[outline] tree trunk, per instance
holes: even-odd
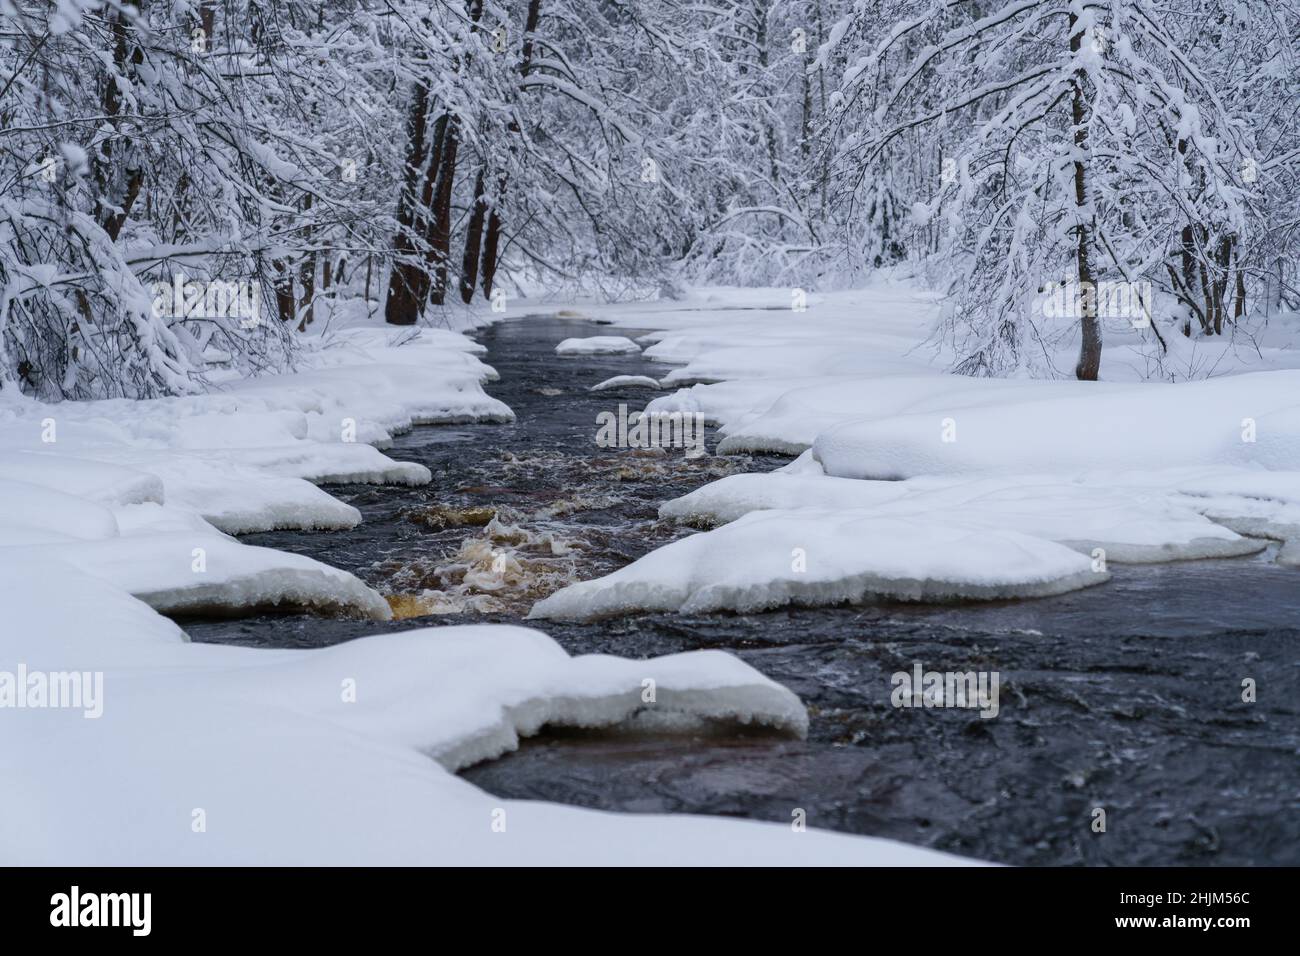
[[[411,228],[412,234],[419,236],[426,246],[432,231],[433,217],[432,210],[449,119],[449,115],[444,112],[436,119],[432,138],[427,151],[427,161],[424,165],[418,199],[414,207]],[[428,299],[432,278],[433,258],[427,249],[418,255],[418,262],[412,264],[411,293],[417,304],[417,311],[422,311]]]
[[[1246,294],[1245,275],[1240,263],[1240,258],[1238,258],[1235,271],[1235,291],[1236,291],[1233,316],[1235,321],[1239,320],[1245,313],[1246,309]]]
[[[426,272],[424,294],[433,304],[442,305],[445,300],[451,236],[452,202],[460,139],[460,116],[445,110],[439,120],[435,154],[431,158],[424,185],[427,216],[422,233],[427,245],[425,256]],[[468,0],[466,11],[476,31],[482,14],[482,0]]]
[[[132,141],[119,127],[116,141],[122,148],[129,165],[121,169],[114,157],[114,137],[106,137],[101,143],[95,165],[100,207],[99,223],[112,241],[117,240],[139,194],[144,180],[144,171],[131,156]],[[114,40],[113,59],[116,72],[133,78],[143,61],[143,49],[134,39],[135,30],[129,24],[125,13],[119,10],[113,20],[112,33]],[[111,78],[105,84],[101,105],[104,115],[115,119],[121,113],[122,99],[116,82]],[[136,7],[142,16],[147,3],[141,0]]]
[[[407,120],[407,146],[402,191],[399,200],[396,232],[392,245],[393,260],[385,306],[385,319],[388,324],[411,325],[416,323],[423,306],[423,297],[419,295],[419,277],[421,270],[410,238],[417,214],[416,207],[419,196],[419,178],[423,169],[429,90],[423,82],[417,82],[414,87]]]
[[[1078,156],[1074,163],[1075,202],[1078,213],[1076,253],[1079,285],[1082,291],[1081,340],[1080,354],[1075,372],[1078,380],[1096,381],[1098,377],[1102,343],[1101,331],[1097,315],[1096,288],[1091,263],[1091,223],[1084,220],[1088,200],[1085,156],[1088,144],[1087,123],[1088,119],[1084,93],[1084,74],[1077,70],[1072,81],[1072,121],[1074,129],[1074,142]],[[1077,53],[1081,47],[1082,31],[1076,30],[1077,16],[1070,14],[1070,50]]]
[[[1207,270],[1204,259],[1198,261],[1198,271],[1204,308],[1205,334],[1210,335],[1215,333],[1216,313],[1211,278]]]
[[[1228,291],[1231,278],[1235,247],[1235,236],[1226,235],[1221,238],[1218,259],[1218,273],[1215,280],[1216,334],[1222,334],[1224,322],[1227,314],[1229,293]]]
[[[282,322],[292,322],[295,317],[295,304],[292,273],[284,260],[274,260],[272,264],[274,276],[273,281],[278,317]]]
[[[1195,227],[1190,223],[1184,225],[1181,231],[1181,281],[1182,293],[1180,297],[1188,309],[1194,314],[1203,333],[1208,333],[1210,328],[1209,319],[1205,310],[1193,297],[1193,291],[1199,281],[1197,266]],[[1180,152],[1185,151],[1186,143],[1181,141],[1179,145]],[[1185,330],[1190,336],[1190,326]]]
[[[314,305],[316,258],[314,254],[307,254],[303,259],[300,265],[299,281],[302,291],[298,331],[305,331],[306,327],[314,321]]]
[[[483,252],[483,288],[485,296],[490,298],[498,263],[502,222],[499,211],[506,192],[508,177],[503,173],[498,180],[498,188],[492,205]],[[531,67],[534,44],[533,37],[536,31],[540,17],[541,0],[529,0],[523,43],[521,51],[520,75],[526,77]],[[512,120],[509,127],[510,132],[517,135],[520,131],[516,122]],[[516,152],[512,143],[511,153]]]
[[[299,282],[301,289],[301,297],[299,313],[299,331],[305,331],[306,327],[314,321],[314,302],[317,259],[315,252],[307,251],[299,264]],[[303,207],[304,218],[312,207],[314,197],[309,193],[304,196]],[[307,245],[311,245],[311,232],[309,228],[306,234]]]
[[[437,182],[425,237],[428,244],[426,262],[432,266],[433,278],[430,299],[435,304],[440,305],[444,303],[447,281],[447,262],[450,245],[451,217],[451,200],[456,170],[459,141],[460,118],[452,114],[447,120],[446,131],[442,146]]]
[[[757,3],[754,8],[755,24],[755,44],[758,51],[758,59],[761,75],[766,79],[770,74],[769,68],[768,25],[769,7],[764,3]],[[774,128],[765,110],[760,121],[767,150],[772,190],[779,194],[781,179],[779,157]],[[784,217],[777,216],[775,224],[780,233],[784,235],[785,223]]]
[[[501,229],[501,221],[498,211],[498,206],[494,203],[490,213],[483,251],[482,264],[482,286],[485,297],[491,298],[498,260]],[[499,188],[497,204],[505,190],[505,179],[503,175]]]
[[[466,239],[460,281],[460,291],[463,302],[467,305],[472,301],[477,281],[484,226],[488,210],[488,204],[484,195],[485,183],[485,171],[480,168],[475,183],[474,196],[470,219],[466,231]]]

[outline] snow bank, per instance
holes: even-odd
[[[1094,570],[1088,557],[1057,544],[1022,534],[964,522],[926,522],[876,515],[869,511],[803,508],[750,513],[723,527],[675,541],[607,576],[569,586],[536,604],[529,617],[586,620],[643,610],[691,613],[725,610],[753,612],[789,604],[826,605],[874,600],[934,601],[1049,596],[1103,582],[1109,575]]]
[[[51,558],[107,582],[167,613],[232,613],[272,607],[306,607],[388,619],[387,602],[355,577],[298,556],[244,546],[217,532],[244,533],[282,528],[346,530],[359,524],[361,513],[318,488],[316,483],[347,482],[428,483],[430,471],[418,463],[394,461],[368,442],[387,444],[397,432],[425,422],[513,419],[509,408],[482,392],[481,383],[496,374],[475,356],[484,349],[464,336],[444,330],[391,330],[354,328],[306,343],[299,371],[247,380],[222,381],[211,394],[137,402],[121,400],[45,405],[7,393],[0,395],[0,494],[0,550],[37,546]]]
[[[828,474],[844,477],[894,479],[926,474],[949,475],[989,472],[1075,472],[1091,469],[1158,469],[1176,466],[1215,465],[1253,466],[1281,470],[1300,470],[1300,371],[1276,370],[1174,385],[1155,384],[1107,389],[1048,399],[1035,384],[1017,383],[1023,391],[1014,401],[885,419],[869,418],[831,426],[815,438],[814,453]]]
[[[27,482],[0,478],[0,530],[0,547],[21,533],[24,544],[46,541],[78,540],[91,541],[115,537],[120,533],[112,509],[98,503],[56,490]]]
[[[659,517],[694,525],[713,526],[733,521],[753,511],[770,510],[791,510],[807,505],[828,509],[859,509],[869,508],[907,496],[908,490],[903,482],[871,482],[778,472],[768,473],[742,473],[728,476],[660,505]]]
[[[1177,498],[1214,521],[1243,535],[1279,541],[1284,545],[1274,559],[1283,566],[1300,567],[1300,472],[1226,468],[1193,469],[1171,485],[1177,491]]]
[[[557,355],[584,355],[638,353],[642,350],[639,345],[630,339],[620,336],[595,336],[589,337],[565,339],[554,348]]]
[[[168,504],[191,510],[227,534],[243,534],[285,529],[310,530],[348,530],[361,523],[361,514],[357,509],[336,499],[303,478],[277,476],[262,468],[194,459],[175,458],[166,462],[155,462],[154,469],[166,479],[169,489]]]
[[[948,864],[966,861],[895,843],[737,820],[607,814],[545,804],[496,800],[453,775],[453,769],[503,753],[547,726],[695,732],[705,725],[749,724],[796,737],[807,729],[807,713],[794,695],[730,655],[711,651],[640,661],[601,656],[572,657],[536,630],[495,626],[429,629],[364,639],[317,651],[272,651],[187,643],[184,633],[159,613],[235,613],[299,605],[385,619],[391,614],[382,598],[351,575],[300,556],[244,545],[221,533],[278,527],[351,528],[360,515],[307,481],[429,481],[423,466],[393,461],[372,446],[421,421],[508,420],[509,410],[480,392],[486,373],[464,337],[422,329],[410,350],[379,329],[353,329],[306,355],[302,372],[247,383],[229,382],[222,393],[167,401],[46,406],[0,394],[0,663],[34,673],[82,675],[100,690],[74,707],[5,709],[0,725],[0,839],[5,863],[54,865],[281,864]]]
[[[0,451],[0,479],[8,479],[42,486],[77,497],[108,504],[129,504],[145,502],[162,502],[164,495],[163,482],[155,474],[111,463],[29,451]]]
[[[931,865],[969,862],[889,841],[729,819],[610,814],[540,803],[499,800],[453,775],[449,769],[505,751],[544,726],[633,727],[657,715],[684,728],[717,721],[749,722],[792,736],[803,732],[807,715],[792,694],[725,653],[698,652],[645,661],[596,656],[571,658],[545,635],[524,628],[492,626],[434,628],[358,640],[316,651],[275,651],[186,643],[179,629],[112,585],[49,557],[16,560],[0,551],[0,604],[7,609],[0,656],[35,670],[99,672],[102,676],[101,714],[89,720],[82,709],[11,709],[0,723],[0,844],[9,865],[235,865],[846,864]]]
[[[414,425],[487,421],[510,422],[514,416],[507,406],[483,392],[480,384],[496,375],[473,357],[461,356],[475,367],[469,368],[458,362],[449,368],[436,361],[426,365],[395,363],[331,368],[294,373],[288,383],[279,380],[286,376],[273,376],[230,385],[232,395],[263,397],[278,407],[289,406],[311,416],[311,424],[320,426],[313,436],[322,441],[339,441],[340,423],[347,419],[373,424],[389,436],[408,430]]]
[[[348,613],[381,620],[392,617],[385,599],[353,576],[300,555],[244,545],[216,531],[211,525],[189,509],[151,502],[110,506],[26,482],[0,479],[0,556],[33,558],[72,568],[137,597],[158,610],[170,613],[227,613],[279,607],[302,607]],[[58,462],[70,476],[84,470],[93,475],[103,473],[97,462],[78,465],[70,459]]]
[[[834,425],[848,421],[872,421],[925,412],[948,416],[957,410],[997,404],[1016,399],[1039,400],[1126,388],[1073,381],[1015,381],[933,374],[882,378],[852,378],[784,390],[761,414],[746,416],[741,424],[729,425],[717,453],[766,452],[797,455],[811,446],[819,434]]]
[[[831,508],[909,520],[918,525],[960,523],[1010,530],[1066,545],[1087,554],[1100,547],[1108,561],[1138,563],[1238,556],[1262,551],[1265,546],[1205,517],[1205,505],[1162,489],[1155,480],[1125,484],[1123,476],[1094,474],[1086,481],[1065,481],[1053,476],[1004,476],[971,479],[917,478],[904,481],[855,480],[800,473],[776,473],[731,475],[661,506],[659,516],[697,525],[713,525],[732,521],[748,513],[770,509]],[[1178,488],[1182,473],[1167,473],[1170,488]]]
[[[799,290],[756,290],[754,295],[731,290],[706,290],[694,298],[700,303],[693,309],[665,307],[620,310],[609,314],[615,324],[661,329],[641,339],[653,343],[644,353],[647,357],[679,366],[666,375],[664,384],[706,383],[745,379],[783,378],[870,377],[937,374],[925,355],[913,354],[917,344],[925,339],[936,315],[935,298],[908,287],[880,284],[868,290],[822,295],[801,295]]]
[[[1282,542],[1279,563],[1300,562],[1300,399],[1300,371],[1275,370],[1175,385],[1137,381],[1100,382],[977,379],[940,373],[945,357],[921,346],[938,316],[935,298],[887,284],[851,293],[805,296],[798,290],[693,290],[683,302],[607,312],[615,325],[659,329],[640,338],[648,358],[677,365],[661,384],[695,383],[649,402],[646,411],[698,413],[720,428],[719,454],[774,453],[804,456],[774,475],[734,475],[662,506],[661,517],[709,528],[764,511],[795,516],[826,510],[903,523],[914,540],[926,540],[945,525],[1015,532],[1090,555],[1100,547],[1106,561],[1147,563],[1259,553],[1268,537]],[[700,566],[691,580],[660,578],[658,568],[635,571],[542,603],[536,612],[589,616],[588,600],[606,609],[687,606],[696,590],[717,582],[715,571]],[[781,571],[741,548],[726,553],[738,582],[777,589]],[[834,588],[804,600],[840,600]],[[991,546],[981,558],[995,567],[999,556]],[[644,584],[646,594],[624,594]]]
[[[166,614],[252,613],[261,610],[302,608],[334,613],[349,613],[377,620],[388,620],[392,614],[385,600],[353,575],[300,555],[243,544],[207,530],[155,530],[148,524],[131,534],[106,540],[49,547],[41,550],[86,573],[108,582]]]
[[[769,379],[750,379],[709,384],[700,384],[678,389],[672,394],[656,398],[646,405],[646,411],[652,413],[672,413],[703,414],[705,422],[729,428],[738,420],[753,417],[755,409],[766,409],[782,395],[794,388],[818,384],[817,380],[802,378],[773,378]]]
[[[425,484],[431,479],[428,469],[418,463],[394,461],[374,446],[391,444],[393,435],[422,423],[514,420],[510,408],[482,392],[481,383],[496,375],[475,356],[484,349],[463,335],[438,328],[401,331],[356,327],[308,342],[299,371],[246,380],[223,381],[212,394],[143,402],[111,401],[44,405],[10,396],[0,397],[0,478],[41,483],[68,493],[110,503],[163,502],[194,511],[225,532],[240,533],[278,529],[347,529],[361,520],[358,512],[317,488],[316,484],[346,482]]]

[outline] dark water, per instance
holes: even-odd
[[[526,742],[517,753],[463,772],[476,785],[506,798],[535,798],[622,811],[712,813],[788,822],[797,807],[812,826],[880,836],[1013,864],[1300,864],[1300,573],[1276,567],[1267,554],[1253,558],[1112,569],[1111,583],[1052,599],[925,608],[906,605],[786,610],[754,615],[644,615],[587,625],[545,623],[543,627],[572,653],[605,652],[641,657],[697,648],[725,648],[798,693],[813,717],[807,741],[791,741],[758,734],[732,738],[550,732]],[[664,372],[636,355],[561,359],[551,351],[560,338],[606,331],[582,320],[528,319],[501,324],[479,336],[502,380],[488,388],[517,412],[517,424],[421,428],[397,439],[390,455],[427,464],[435,480],[423,489],[336,485],[329,490],[362,510],[366,522],[352,533],[259,533],[243,540],[304,553],[352,571],[386,594],[397,594],[399,610],[461,610],[386,624],[294,616],[184,622],[193,639],[263,646],[316,647],[384,630],[480,621],[517,622],[532,601],[568,581],[598,576],[685,532],[656,520],[657,504],[734,470],[769,470],[777,459],[653,457],[595,447],[595,415],[625,401],[635,410],[653,394],[642,389],[590,393],[587,387],[610,375]],[[919,662],[929,671],[998,671],[1000,711],[992,720],[962,709],[895,709],[890,676]],[[1242,680],[1255,681],[1257,702],[1242,702]],[[1092,832],[1095,807],[1106,811],[1106,833]]]

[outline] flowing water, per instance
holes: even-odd
[[[587,625],[540,623],[570,653],[607,652],[636,658],[699,648],[725,648],[797,693],[811,712],[809,739],[796,742],[756,732],[729,737],[549,731],[524,742],[517,752],[462,772],[473,783],[504,798],[539,799],[628,812],[693,812],[788,822],[801,810],[809,826],[879,836],[1011,864],[1300,864],[1300,573],[1271,564],[1272,550],[1254,558],[1113,568],[1109,584],[1045,600],[923,607],[898,604],[705,616],[647,614]],[[420,427],[394,440],[391,457],[427,464],[434,480],[426,487],[332,486],[329,491],[360,509],[365,522],[352,532],[256,534],[242,540],[302,553],[353,572],[390,598],[398,619],[388,624],[297,615],[182,622],[194,640],[271,647],[318,647],[377,632],[469,622],[518,623],[534,601],[568,582],[604,574],[689,531],[657,520],[657,505],[727,473],[775,468],[781,460],[603,449],[595,445],[596,416],[625,402],[635,410],[656,393],[638,389],[590,392],[588,387],[611,375],[664,374],[640,355],[561,358],[552,351],[558,340],[605,331],[586,320],[530,317],[497,325],[479,335],[502,379],[487,389],[516,410],[516,424]],[[893,707],[891,675],[923,670],[998,672],[1000,713],[986,720],[973,710]],[[1246,679],[1254,681],[1256,701],[1242,701]],[[1105,832],[1094,832],[1098,808],[1105,810]]]

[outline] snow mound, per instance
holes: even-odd
[[[300,478],[319,483],[372,483],[418,485],[426,484],[432,479],[428,467],[412,462],[394,461],[375,448],[367,444],[344,442],[305,442],[295,446],[241,449],[227,455],[230,459],[260,468],[273,475]]]
[[[202,515],[223,531],[243,533],[284,528],[345,530],[358,524],[360,513],[308,483],[377,483],[424,484],[432,480],[428,469],[419,463],[394,461],[377,448],[391,444],[394,435],[420,424],[478,421],[513,421],[513,411],[480,388],[497,374],[474,355],[485,349],[462,334],[438,329],[401,330],[354,328],[331,333],[326,341],[307,338],[297,371],[246,379],[220,379],[209,394],[136,402],[116,400],[46,405],[6,393],[0,396],[0,478],[29,482],[109,505],[164,501]]]
[[[645,408],[650,413],[678,412],[703,415],[706,422],[729,427],[753,415],[753,409],[766,409],[786,391],[811,384],[811,380],[801,378],[797,379],[776,378],[772,379],[754,379],[706,384],[697,384],[678,389],[671,394],[653,399]]]
[[[646,388],[657,389],[661,387],[657,380],[649,376],[627,375],[619,375],[607,379],[591,387],[589,391],[600,391],[619,388]]]
[[[786,389],[760,414],[747,416],[734,427],[729,425],[718,449],[718,454],[757,453],[798,454],[811,447],[819,434],[834,425],[848,421],[870,421],[923,412],[953,413],[958,410],[1035,396],[1045,398],[1096,393],[1098,389],[1124,388],[1071,381],[1014,381],[932,374],[886,378],[853,378]]]
[[[13,544],[8,535],[21,535],[25,545],[43,540],[57,541],[71,539],[96,540],[116,537],[120,532],[112,509],[101,504],[63,492],[27,482],[0,478],[0,525],[9,533],[0,535],[0,547]]]
[[[1124,486],[1122,476],[1093,475],[1090,482],[1069,482],[1055,476],[1000,476],[971,479],[922,477],[903,481],[869,481],[784,472],[728,476],[662,505],[659,516],[705,527],[728,522],[754,511],[810,507],[852,510],[924,524],[949,522],[1010,530],[1056,542],[1088,554],[1101,547],[1107,560],[1122,563],[1143,563],[1245,555],[1261,551],[1266,546],[1205,517],[1203,505],[1164,492],[1156,486]],[[1177,487],[1179,475],[1170,475],[1170,487]]]
[[[109,462],[77,458],[72,456],[34,451],[0,452],[0,479],[8,479],[42,486],[77,497],[107,504],[130,504],[151,501],[161,503],[164,499],[163,482],[154,474]]]
[[[218,529],[229,534],[245,534],[285,529],[300,530],[349,530],[361,523],[361,514],[357,509],[336,499],[306,480],[269,475],[253,469],[240,469],[228,465],[223,477],[212,471],[206,472],[207,480],[197,474],[174,490],[169,498],[169,503],[193,510]],[[232,482],[232,472],[247,471]]]
[[[395,865],[802,864],[953,865],[973,862],[887,840],[810,831],[794,834],[788,825],[703,817],[611,814],[552,804],[498,799],[455,776],[449,769],[500,753],[547,726],[629,728],[657,713],[684,726],[720,721],[756,724],[798,736],[807,716],[794,695],[729,655],[707,650],[642,661],[600,656],[570,658],[551,638],[530,629],[489,625],[435,628],[361,639],[315,651],[281,651],[186,643],[180,629],[108,583],[47,558],[9,559],[0,551],[0,605],[7,609],[0,654],[34,669],[102,671],[102,712],[93,721],[70,709],[13,709],[0,724],[9,785],[0,789],[0,837],[8,863],[58,865]],[[207,831],[191,827],[201,810]]]
[[[1180,499],[1212,520],[1241,534],[1283,542],[1275,561],[1285,566],[1296,566],[1300,553],[1300,472],[1219,468],[1199,470],[1175,483]]]
[[[259,610],[305,608],[319,611],[348,613],[376,620],[388,620],[392,614],[385,599],[352,575],[301,555],[241,544],[202,526],[185,530],[158,522],[172,514],[164,508],[158,516],[132,533],[111,539],[48,546],[40,551],[142,600],[156,610],[168,614],[216,614],[251,613]]]
[[[559,343],[555,348],[556,355],[583,355],[640,353],[641,349],[639,345],[630,339],[622,336],[594,336],[590,337],[568,338]]]
[[[540,632],[515,627],[475,628],[452,627],[427,632],[421,649],[425,671],[455,673],[469,659],[494,663],[463,688],[448,681],[436,700],[412,700],[413,707],[436,714],[411,725],[408,742],[453,771],[517,748],[520,738],[534,735],[545,727],[608,728],[635,730],[648,724],[657,730],[693,731],[713,722],[761,726],[789,736],[806,736],[808,720],[805,708],[794,694],[729,654],[716,651],[690,652],[640,661],[595,654],[571,658]],[[373,681],[366,682],[384,693],[386,720],[393,720],[395,694]],[[367,718],[363,710],[355,726],[363,730]]]
[[[769,345],[736,345],[714,349],[669,372],[663,379],[664,384],[714,383],[735,379],[789,376],[792,371],[801,376],[843,376],[886,377],[925,374],[926,366],[917,360],[894,356],[867,348],[859,350],[840,344],[783,342]],[[672,352],[668,342],[662,342],[645,351],[646,357],[669,362]]]
[[[675,541],[602,578],[572,585],[535,604],[531,618],[587,620],[643,610],[690,613],[728,610],[748,613],[785,605],[830,605],[874,600],[933,601],[1048,596],[1104,582],[1109,575],[1095,570],[1087,557],[1060,545],[1018,533],[969,523],[931,522],[877,516],[868,511],[807,508],[790,511],[753,512],[723,527]]]
[[[877,420],[869,419],[833,425],[815,438],[814,453],[829,475],[853,478],[901,479],[923,474],[950,475],[983,472],[1077,472],[1093,469],[1160,469],[1178,466],[1215,465],[1252,466],[1278,470],[1300,470],[1300,371],[1282,369],[1173,385],[1161,384],[1105,389],[1080,396],[1044,399],[1041,390],[1022,383],[1024,398],[1015,402]]]
[[[661,505],[658,512],[661,518],[698,526],[714,526],[731,522],[753,511],[797,509],[806,506],[828,509],[865,509],[904,497],[909,493],[903,482],[873,482],[776,472],[768,473],[745,473],[726,476]]]

